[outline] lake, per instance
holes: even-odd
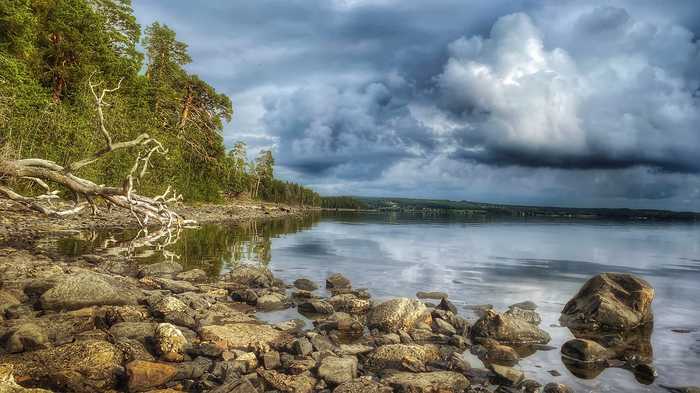
[[[129,252],[146,263],[167,257],[176,258],[188,267],[202,267],[214,277],[240,262],[267,263],[276,276],[288,282],[303,276],[322,284],[327,276],[338,271],[352,280],[353,286],[367,288],[376,300],[402,296],[414,297],[417,291],[444,291],[466,319],[478,318],[468,305],[491,304],[501,312],[513,303],[529,300],[536,303],[543,320],[540,326],[552,335],[552,350],[535,352],[518,363],[527,376],[543,383],[554,381],[570,384],[578,392],[666,392],[660,385],[700,385],[700,254],[700,228],[697,224],[558,220],[476,220],[462,217],[400,213],[333,213],[263,223],[248,223],[241,226],[205,225],[200,230],[185,230],[177,242],[157,251],[147,247],[128,247],[128,240],[136,234],[130,231],[114,233],[85,233],[75,238],[63,238],[55,246],[64,254],[79,255],[98,247],[114,247],[120,252]],[[568,329],[557,326],[560,310],[589,277],[607,271],[634,273],[649,281],[657,291],[654,303],[655,324],[651,338],[654,365],[659,376],[651,386],[640,383],[630,371],[619,368],[608,368],[588,380],[574,376],[561,361],[559,347],[572,336]],[[294,309],[260,316],[268,321],[299,317]],[[467,353],[468,361],[479,367],[479,360]],[[561,376],[549,375],[556,370]]]

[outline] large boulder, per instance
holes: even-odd
[[[263,353],[275,348],[280,348],[291,341],[291,337],[286,333],[276,329],[268,325],[248,323],[236,323],[238,324],[217,325],[203,326],[199,332],[203,341],[211,341],[224,350],[228,350],[257,351]]]
[[[273,286],[274,280],[273,274],[267,267],[261,266],[255,266],[242,264],[242,265],[237,266],[224,277],[225,280],[235,283],[244,287],[259,288],[268,288]]]
[[[40,299],[42,308],[46,310],[74,310],[86,307],[98,305],[137,305],[139,295],[136,290],[124,283],[113,278],[89,272],[82,272],[77,274],[66,276],[50,289],[43,293]]]
[[[430,313],[421,301],[405,298],[397,298],[382,303],[372,308],[369,312],[367,318],[367,323],[370,328],[376,328],[386,331],[410,330],[419,322],[430,324],[431,320]]]
[[[449,371],[435,371],[433,372],[417,373],[403,372],[393,373],[382,379],[382,382],[392,386],[396,392],[425,393],[462,393],[470,384],[468,379],[460,373]]]
[[[549,334],[541,329],[525,320],[504,314],[499,314],[492,310],[487,310],[484,316],[475,322],[471,329],[471,335],[473,339],[491,339],[503,344],[517,345],[528,344],[545,344],[549,342],[551,338]]]
[[[441,355],[438,347],[433,345],[397,344],[390,344],[381,346],[367,356],[367,365],[371,368],[378,370],[387,369],[402,369],[407,364],[416,364],[432,362],[440,359]]]
[[[622,331],[629,330],[653,321],[653,316],[651,304],[655,295],[654,290],[648,282],[631,274],[621,273],[602,273],[588,280],[574,297],[565,305],[559,323],[572,329],[591,330],[603,330]]]
[[[63,392],[77,392],[108,391],[116,386],[123,359],[123,353],[113,345],[105,341],[93,340],[84,340],[56,347],[13,355],[7,355],[0,357],[0,368],[12,367],[15,379],[25,381],[29,385],[40,386]]]

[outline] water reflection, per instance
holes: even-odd
[[[529,377],[542,382],[553,381],[572,385],[575,391],[614,392],[664,392],[660,385],[700,385],[700,314],[696,305],[700,292],[700,227],[690,224],[638,223],[559,220],[497,220],[393,213],[389,214],[338,214],[233,226],[205,225],[199,230],[185,230],[179,236],[179,241],[156,250],[132,247],[133,258],[150,264],[170,255],[188,268],[200,267],[214,276],[240,262],[268,263],[276,276],[290,283],[303,275],[321,284],[331,273],[342,272],[358,287],[366,287],[376,299],[403,296],[413,297],[417,291],[446,291],[465,317],[473,320],[478,317],[469,306],[490,303],[497,311],[504,311],[512,304],[527,300],[535,302],[542,317],[541,327],[553,336],[549,350],[522,352],[518,367]],[[561,308],[590,276],[607,271],[632,272],[649,281],[656,289],[654,329],[622,337],[597,337],[604,346],[615,349],[615,361],[593,370],[584,370],[562,361],[559,349],[567,340],[587,335],[558,326]],[[132,231],[88,234],[79,239],[62,239],[57,246],[70,256],[91,253],[103,247],[120,245],[123,254],[125,242],[131,242],[136,233]],[[289,319],[299,317],[294,311],[271,318]],[[659,371],[654,383],[654,367]]]
[[[187,269],[198,268],[205,270],[212,278],[240,263],[252,263],[268,265],[272,258],[272,239],[288,234],[292,234],[310,228],[321,219],[319,213],[306,216],[280,220],[272,220],[263,222],[253,221],[234,224],[205,224],[196,229],[183,229],[175,231],[156,231],[152,233],[134,229],[120,229],[82,232],[79,236],[59,238],[56,242],[56,251],[64,255],[77,256],[92,253],[98,253],[102,255],[117,255],[133,259],[145,264],[155,263],[165,260],[176,260]]]

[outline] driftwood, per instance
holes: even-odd
[[[0,159],[0,196],[23,205],[30,209],[52,217],[63,217],[79,213],[90,205],[93,214],[100,213],[95,199],[103,199],[107,205],[129,210],[142,228],[154,221],[161,226],[180,227],[195,223],[190,220],[186,220],[171,209],[170,205],[181,201],[182,197],[170,187],[162,195],[151,197],[139,195],[135,189],[135,182],[144,177],[148,170],[153,154],[166,155],[167,151],[159,141],[144,133],[129,141],[114,142],[105,124],[103,108],[107,105],[104,100],[107,93],[112,93],[121,87],[121,79],[115,88],[103,89],[98,93],[95,89],[102,85],[102,81],[94,84],[91,77],[88,83],[96,103],[98,118],[98,129],[105,142],[105,146],[88,157],[63,167],[52,161],[36,158],[20,159],[16,160]],[[130,172],[119,187],[100,185],[75,175],[76,171],[93,163],[109,153],[128,148],[138,148],[139,150]],[[42,188],[46,193],[35,197],[30,197],[19,194],[7,185],[9,179],[23,179],[33,182]],[[51,185],[59,185],[70,191],[75,198],[72,207],[60,209],[55,207],[51,201],[61,199],[58,190],[52,190]]]

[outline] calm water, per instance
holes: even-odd
[[[215,275],[242,261],[269,264],[275,275],[289,282],[304,275],[321,283],[331,273],[340,272],[350,278],[355,287],[367,287],[376,299],[413,295],[420,290],[445,291],[467,319],[476,319],[475,314],[462,306],[488,303],[502,311],[515,302],[534,300],[543,319],[541,327],[551,333],[554,350],[537,352],[518,363],[528,376],[543,383],[554,381],[571,384],[577,392],[665,392],[659,385],[700,385],[700,239],[700,226],[693,224],[622,223],[592,221],[468,221],[463,219],[402,214],[336,214],[308,218],[249,224],[235,228],[210,224],[196,231],[184,231],[177,243],[165,247],[172,257],[191,267],[198,266]],[[607,369],[592,379],[578,379],[562,364],[558,348],[572,336],[568,329],[555,326],[562,306],[590,276],[603,271],[632,272],[648,280],[656,289],[654,330],[652,335],[653,363],[659,375],[655,383],[649,386],[638,383],[630,371],[614,368]],[[62,239],[58,245],[61,252],[78,255],[97,247],[129,244],[127,240],[135,233],[84,233],[79,239]],[[163,258],[163,252],[146,247],[127,250],[147,263]],[[269,319],[299,316],[293,312],[270,314]],[[549,374],[550,369],[562,373],[558,378]],[[117,247],[123,253],[126,247]]]

